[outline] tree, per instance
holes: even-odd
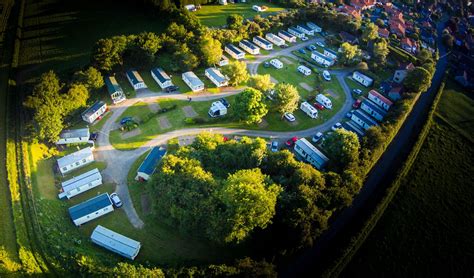
[[[365,28],[362,33],[361,37],[362,41],[367,42],[365,43],[369,44],[369,42],[374,40],[378,38],[379,37],[378,30],[378,26],[373,23],[369,22],[371,23],[366,24]]]
[[[375,65],[383,67],[386,63],[386,59],[389,53],[388,43],[387,40],[383,39],[378,42],[374,44],[373,52],[375,63]]]
[[[72,84],[67,93],[64,99],[63,104],[63,110],[64,108],[63,114],[66,115],[73,111],[77,109],[85,106],[89,97],[89,93],[85,85],[79,84]]]
[[[129,40],[126,36],[115,36],[115,37],[104,39],[100,39],[95,45],[93,50],[92,59],[92,63],[97,69],[108,72],[112,70],[115,66],[119,66],[123,64],[122,55],[126,48]]]
[[[147,268],[141,265],[136,266],[131,264],[127,263],[120,262],[114,267],[112,272],[114,277],[122,277],[139,278],[143,277],[164,278],[165,276],[162,270],[157,268]]]
[[[238,119],[248,124],[259,123],[261,122],[263,117],[268,113],[267,107],[263,101],[264,97],[262,93],[255,89],[251,88],[247,88],[236,96],[235,104],[234,113]]]
[[[240,170],[230,176],[226,179],[222,188],[218,193],[218,197],[223,204],[224,208],[222,215],[218,214],[217,219],[214,219],[213,230],[223,230],[219,236],[223,238],[225,242],[240,241],[244,240],[252,230],[258,227],[263,229],[270,223],[275,213],[275,208],[278,196],[281,191],[280,186],[273,184],[269,177],[262,174],[259,168],[254,169]]]
[[[363,144],[364,148],[367,148],[371,150],[374,150],[378,148],[386,141],[385,139],[385,135],[384,135],[380,126],[374,126],[369,128],[366,132],[365,136],[363,138]]]
[[[294,112],[298,108],[298,104],[300,99],[300,96],[296,87],[290,84],[286,83],[280,83],[275,86],[276,96],[276,108],[278,112],[282,115],[287,112],[290,113]]]
[[[349,64],[353,63],[355,59],[359,57],[361,55],[361,51],[358,47],[357,45],[351,45],[350,43],[346,42],[345,42],[341,44],[341,52],[342,50],[341,57],[341,61],[345,64]]]
[[[249,86],[254,88],[262,92],[266,92],[274,88],[275,84],[271,81],[271,76],[268,74],[262,75],[256,74],[251,77]]]
[[[360,145],[358,138],[356,134],[350,131],[343,129],[338,129],[329,135],[326,140],[325,144],[330,160],[330,164],[331,168],[335,171],[341,171],[346,169],[350,169],[355,167],[358,161]]]
[[[187,71],[192,70],[198,66],[199,62],[199,60],[197,56],[193,54],[187,45],[187,44],[184,43],[179,46],[178,50],[174,53],[178,67],[183,71]]]
[[[141,49],[150,55],[153,56],[158,52],[161,47],[161,42],[159,36],[152,32],[143,32],[137,36],[135,40],[135,44]]]
[[[240,15],[236,14],[232,14],[228,16],[226,20],[228,29],[235,30],[237,30],[242,26],[243,22],[243,17]]]
[[[217,64],[220,60],[222,56],[223,53],[221,43],[217,40],[213,38],[210,34],[205,34],[202,38],[200,42],[200,46],[199,48],[202,54],[201,59],[202,63],[207,66],[211,66]]]
[[[404,82],[404,84],[408,90],[416,93],[425,92],[429,87],[431,83],[431,79],[432,77],[431,75],[425,68],[421,67],[416,67],[415,69],[409,72]]]
[[[82,84],[87,87],[88,90],[97,90],[103,87],[104,85],[104,80],[102,74],[97,69],[93,67],[89,67],[86,71],[79,71],[74,74],[74,82],[81,84]]]
[[[229,81],[232,86],[236,86],[242,84],[243,84],[248,81],[249,77],[250,77],[247,70],[247,66],[245,62],[241,61],[233,61],[235,62],[230,62],[229,65],[223,67],[222,72],[229,77]]]

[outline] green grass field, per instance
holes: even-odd
[[[448,83],[440,102],[434,118],[434,122],[416,160],[394,199],[377,225],[342,275],[346,277],[363,276],[376,272],[379,276],[420,277],[466,277],[472,275],[472,262],[474,258],[473,224],[472,202],[474,195],[472,177],[474,170],[474,148],[472,140],[474,129],[474,100],[452,83]],[[460,131],[471,134],[471,137],[464,137]]]
[[[256,1],[249,1],[248,3],[244,3],[223,5],[203,5],[201,9],[196,12],[197,16],[203,25],[214,27],[217,26],[222,26],[226,24],[226,20],[229,15],[234,14],[238,14],[244,17],[244,19],[251,18],[258,14],[265,16],[285,9],[274,4],[268,2]],[[258,13],[251,9],[253,5],[265,5],[269,9],[264,12]]]

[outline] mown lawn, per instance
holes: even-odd
[[[274,4],[267,2],[255,1],[249,1],[249,3],[245,3],[222,5],[203,5],[201,9],[196,12],[197,16],[203,25],[212,26],[222,26],[226,24],[226,20],[229,15],[234,14],[238,14],[244,17],[244,19],[251,18],[258,14],[265,16],[285,9]],[[269,9],[264,12],[258,13],[251,9],[253,5],[265,5]]]
[[[474,119],[472,98],[459,90],[449,82],[438,108],[434,122],[415,162],[404,180],[398,193],[375,228],[344,272],[343,277],[360,277],[376,273],[380,276],[391,276],[395,274],[400,277],[463,277],[472,276],[472,262],[474,258],[474,243],[472,235],[474,234],[474,215],[472,211],[472,202],[474,195],[472,174],[474,170],[474,146],[471,137],[464,137],[456,128],[460,125],[472,136]],[[440,119],[441,114],[444,120]]]

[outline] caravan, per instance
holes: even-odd
[[[318,113],[317,109],[307,102],[302,102],[300,106],[300,109],[304,112],[310,117],[314,119],[316,119],[318,117]]]
[[[276,68],[276,69],[280,69],[283,68],[283,64],[280,60],[276,59],[272,59],[270,62],[270,64]]]
[[[299,72],[305,75],[305,76],[309,76],[310,75],[312,71],[307,67],[303,65],[301,65],[297,67],[298,72]]]
[[[209,116],[214,118],[223,116],[227,114],[227,109],[225,105],[220,101],[217,101],[213,102],[208,112]]]
[[[316,101],[324,106],[324,107],[328,109],[332,109],[332,103],[330,99],[322,94],[318,94],[316,97]]]

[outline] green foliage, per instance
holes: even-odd
[[[343,129],[337,129],[326,138],[325,144],[330,160],[330,167],[337,171],[341,171],[345,169],[357,167],[356,166],[358,162],[359,152],[360,146],[358,138],[356,134],[350,131]]]
[[[20,247],[19,254],[20,259],[22,263],[22,270],[26,273],[30,275],[33,274],[37,274],[42,272],[40,267],[39,266],[36,261],[35,256],[32,251],[28,250],[24,247]]]
[[[300,96],[296,87],[288,83],[280,83],[275,86],[276,96],[276,108],[278,112],[282,115],[287,112],[291,113],[298,109],[298,105],[300,98]]]
[[[262,92],[266,92],[274,88],[275,84],[271,81],[271,77],[269,74],[259,75],[261,74],[256,74],[251,77],[248,85]]]
[[[112,71],[114,67],[123,65],[122,55],[126,48],[129,40],[126,36],[116,36],[111,38],[101,39],[94,45],[92,57],[92,62],[93,66],[102,71],[108,72]]]
[[[131,264],[120,262],[122,263],[118,263],[116,267],[114,267],[113,271],[113,275],[114,277],[133,278],[141,278],[145,277],[154,278],[163,278],[166,276],[165,275],[161,269],[157,268],[146,268],[141,265],[136,266]]]
[[[239,94],[236,97],[234,108],[235,114],[238,118],[240,120],[248,124],[259,123],[263,120],[262,119],[268,112],[267,105],[263,102],[264,98],[263,94],[259,91],[255,89],[251,88],[247,88]]]
[[[379,37],[378,32],[378,26],[373,23],[369,22],[371,23],[366,24],[365,29],[362,31],[361,40],[367,43],[376,39]]]
[[[404,84],[409,91],[417,93],[424,92],[428,89],[431,84],[431,79],[432,77],[430,73],[425,68],[421,67],[416,67],[415,69],[409,72],[405,80],[404,79]]]
[[[222,56],[223,52],[221,42],[213,38],[210,34],[211,33],[207,33],[207,34],[201,37],[199,49],[201,50],[201,55],[202,53],[201,59],[202,63],[207,66],[211,66],[217,64],[220,60]]]
[[[104,86],[104,80],[102,74],[97,69],[93,67],[89,67],[87,70],[83,71],[82,70],[75,73],[73,78],[75,83],[83,84],[83,85],[87,87],[88,90],[97,90]]]
[[[375,65],[383,67],[386,63],[386,59],[389,53],[388,44],[387,40],[383,39],[374,44],[373,54],[374,56],[374,63]]]
[[[81,84],[72,84],[68,90],[67,93],[64,98],[63,103],[63,114],[66,115],[70,113],[79,108],[86,106],[86,103],[89,97],[89,92],[86,86]]]
[[[345,64],[350,64],[352,63],[361,56],[361,51],[358,47],[357,45],[352,45],[347,42],[345,42],[341,44],[341,61]]]
[[[10,274],[18,271],[21,269],[21,265],[16,262],[12,260],[10,256],[3,246],[0,246],[0,273],[10,273]]]
[[[243,84],[248,81],[249,77],[250,77],[247,70],[247,66],[245,62],[243,61],[234,61],[229,63],[229,65],[224,66],[222,69],[223,74],[229,77],[229,83],[233,86],[235,86]]]
[[[226,22],[227,20],[227,28],[231,29],[232,30],[238,30],[243,24],[243,17],[240,15],[236,14],[232,14],[228,16]]]
[[[184,43],[177,47],[178,48],[174,54],[178,67],[183,71],[188,71],[192,70],[198,66],[199,64],[199,60],[197,56],[191,52],[190,48]]]

